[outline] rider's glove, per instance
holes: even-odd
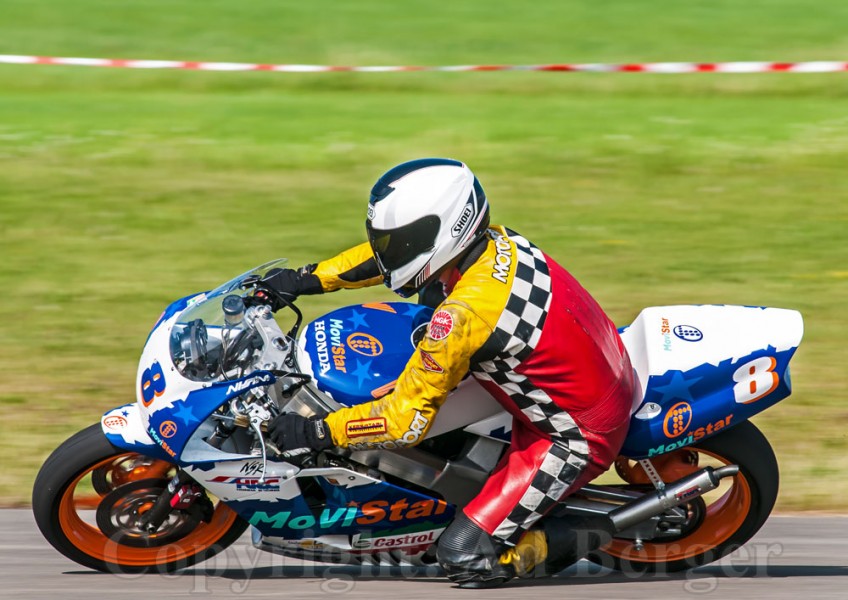
[[[311,272],[318,266],[313,264],[297,269],[279,268],[271,269],[262,279],[250,281],[250,285],[256,287],[257,291],[254,297],[261,303],[269,304],[275,312],[284,306],[277,295],[290,302],[295,300],[298,296],[303,295],[323,293],[323,289],[319,278]]]
[[[268,427],[268,436],[281,452],[284,457],[295,457],[315,451],[325,450],[334,446],[329,430],[323,418],[314,417],[308,418],[295,413],[284,413],[271,420]]]

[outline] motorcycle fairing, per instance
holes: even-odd
[[[310,323],[305,329],[299,340],[298,364],[303,371],[313,375],[317,388],[342,405],[350,406],[373,400],[388,393],[415,349],[415,332],[426,326],[432,316],[433,308],[404,302],[381,302],[340,308]]]
[[[773,405],[791,393],[789,363],[803,336],[803,321],[798,311],[761,307],[710,305],[653,307],[643,310],[631,326],[620,333],[630,354],[643,394],[641,406],[634,414],[621,454],[634,458],[650,457],[682,448],[745,420]]]
[[[148,341],[153,332],[158,328],[161,323],[168,320],[172,317],[186,309],[189,306],[205,299],[207,292],[201,292],[186,296],[175,301],[168,306],[159,317],[148,335]]]
[[[203,424],[209,428],[205,435],[212,434],[212,429],[205,420],[224,403],[255,387],[271,385],[276,381],[275,376],[266,371],[257,371],[239,379],[217,383],[188,392],[185,399],[172,400],[169,405],[148,413],[146,423],[138,403],[130,404],[112,409],[102,416],[101,425],[109,441],[118,447],[163,459],[183,465],[226,460],[242,460],[245,456],[222,452],[194,438]]]
[[[453,519],[456,507],[442,500],[343,468],[304,469],[291,476],[277,475],[278,469],[293,469],[286,463],[268,463],[263,484],[256,475],[246,483],[247,478],[227,478],[216,468],[214,477],[206,476],[196,470],[190,470],[190,474],[242,516],[264,535],[289,539],[315,538],[319,536],[340,535],[350,536],[357,534],[376,537],[442,529]],[[254,490],[244,490],[242,497],[238,497],[237,487],[254,485]]]
[[[101,418],[101,427],[109,442],[115,446],[133,452],[159,459],[173,462],[173,458],[168,455],[163,449],[150,438],[144,426],[137,403],[133,403],[114,408],[104,414]]]
[[[255,371],[241,378],[209,384],[205,387],[191,391],[182,399],[175,399],[165,411],[161,409],[150,413],[147,428],[148,435],[174,457],[179,457],[181,461],[194,463],[221,460],[222,453],[207,445],[204,456],[188,456],[184,454],[191,438],[208,417],[223,404],[253,388],[272,385],[276,381],[276,377],[268,371]]]
[[[211,414],[227,401],[255,387],[272,385],[277,378],[268,371],[255,371],[238,379],[209,383],[191,380],[181,375],[171,360],[170,349],[170,334],[175,324],[185,309],[202,301],[207,297],[207,293],[187,297],[171,305],[165,312],[150,334],[142,354],[136,379],[137,413],[147,437],[166,455],[166,459],[180,464],[222,460],[226,454],[204,444],[194,444],[195,453],[183,457],[183,452],[198,429]],[[152,394],[148,391],[149,400],[145,398],[145,387],[150,385],[151,372],[155,373],[155,388]],[[241,455],[230,455],[237,461]]]

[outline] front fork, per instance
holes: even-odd
[[[173,510],[184,510],[197,517],[204,522],[210,522],[212,517],[212,507],[202,488],[182,470],[178,470],[150,509],[141,515],[139,521],[139,528],[149,534],[155,533],[168,517]]]

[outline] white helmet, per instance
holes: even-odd
[[[408,297],[417,292],[449,262],[462,254],[484,235],[489,223],[489,208],[484,192],[477,179],[468,167],[459,161],[440,158],[429,158],[410,161],[399,165],[386,172],[371,189],[366,226],[369,239],[377,264],[387,286],[403,297]]]

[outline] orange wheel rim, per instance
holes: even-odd
[[[715,548],[735,533],[744,522],[752,506],[752,496],[750,485],[741,472],[732,477],[732,485],[723,495],[707,506],[702,523],[693,531],[682,537],[667,542],[644,541],[642,550],[636,550],[631,540],[614,539],[601,550],[617,558],[630,561],[655,563],[677,561],[701,554]],[[664,470],[662,462],[654,466],[664,480],[673,480],[687,474],[681,466],[684,461],[670,457],[665,463],[669,468]],[[709,456],[726,465],[732,463],[723,457],[699,448],[689,448],[678,452],[695,452]],[[696,472],[697,466],[692,464],[689,472]],[[669,477],[667,471],[674,473],[673,477]]]
[[[89,468],[77,477],[65,490],[60,501],[58,513],[59,524],[66,538],[78,549],[93,558],[109,563],[127,566],[141,567],[181,561],[191,557],[211,547],[223,537],[239,516],[223,503],[218,502],[210,523],[201,522],[192,531],[182,538],[161,546],[149,547],[130,547],[109,539],[99,528],[86,522],[79,513],[79,509],[93,509],[99,504],[100,497],[95,494],[89,494],[75,497],[75,492],[79,483],[94,470],[108,465],[123,457],[132,455],[128,454],[108,458]]]
[[[101,468],[105,470],[104,477],[108,475],[111,479],[112,488],[136,480],[150,478],[169,478],[168,472],[176,467],[174,465],[163,460],[149,459],[136,454],[126,454],[115,457],[110,460],[111,464]]]

